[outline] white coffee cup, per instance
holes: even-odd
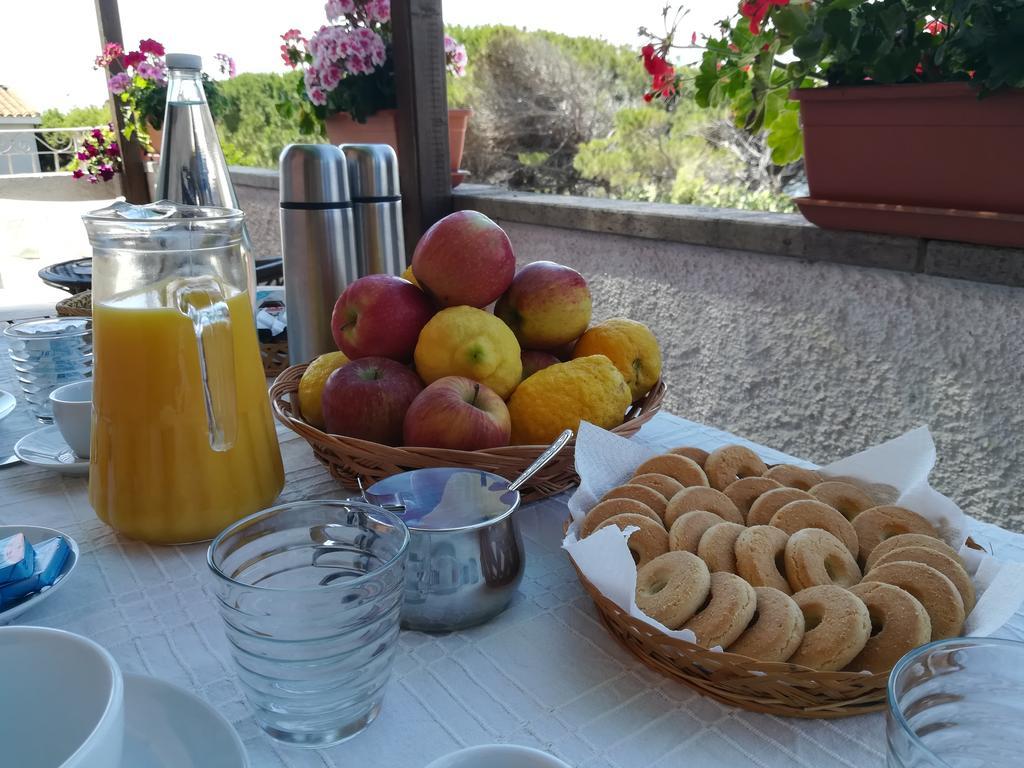
[[[92,397],[92,380],[89,379],[57,387],[49,395],[52,407],[54,421],[64,439],[75,454],[82,458],[88,458],[90,453]]]
[[[112,768],[121,765],[124,735],[124,685],[121,671],[111,654],[90,639],[61,630],[42,627],[0,627],[0,743],[2,747],[2,764],[24,768]]]

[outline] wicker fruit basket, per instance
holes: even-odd
[[[305,423],[293,402],[301,377],[307,365],[287,367],[269,388],[275,418],[309,442],[317,459],[347,488],[356,489],[358,477],[367,485],[403,471],[432,467],[464,467],[489,471],[512,480],[520,474],[547,446],[520,445],[474,451],[416,447],[394,447],[360,439],[329,434]],[[567,490],[578,482],[574,461],[574,439],[560,454],[523,486],[521,493],[524,501],[532,501]],[[624,437],[631,437],[659,410],[666,391],[665,382],[659,381],[645,397],[631,406],[623,424],[613,429],[614,433]]]

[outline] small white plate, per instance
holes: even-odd
[[[14,454],[25,463],[54,470],[63,474],[76,475],[87,475],[89,468],[89,460],[76,456],[63,438],[57,426],[52,425],[36,430],[21,438],[14,446]]]
[[[167,682],[143,675],[124,673],[125,739],[121,768],[248,768],[249,764],[244,746],[236,731],[220,712],[194,694]]]
[[[0,625],[4,625],[9,623],[26,611],[48,597],[60,587],[65,582],[77,563],[79,556],[79,549],[77,543],[69,536],[59,531],[43,527],[10,525],[12,526],[0,526],[0,540],[20,532],[24,534],[29,543],[36,544],[56,536],[63,537],[69,546],[70,552],[54,584],[40,591],[26,596],[17,601],[10,607],[0,612]]]
[[[12,412],[16,405],[16,401],[15,397],[6,391],[0,390],[0,420],[1,420]]]
[[[491,744],[470,747],[444,756],[430,763],[426,768],[480,768],[484,766],[488,768],[571,768],[568,764],[545,752],[524,746]]]

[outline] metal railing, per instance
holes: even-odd
[[[63,171],[79,151],[85,138],[96,126],[48,128],[27,127],[21,128],[10,128],[0,129],[0,175],[23,173],[58,173]]]

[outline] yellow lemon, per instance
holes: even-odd
[[[321,430],[325,427],[322,408],[322,394],[327,380],[330,374],[350,361],[341,351],[323,354],[312,361],[304,372],[300,380],[298,391],[300,411],[305,421]]]
[[[624,318],[613,318],[589,328],[577,342],[572,357],[577,358],[598,354],[607,356],[623,376],[632,393],[632,401],[636,401],[648,393],[661,376],[662,360],[658,342],[648,327],[642,323]]]
[[[468,306],[456,306],[439,311],[421,330],[414,354],[415,368],[426,384],[446,376],[463,376],[484,384],[493,390],[503,399],[507,399],[521,379],[522,368],[520,347],[513,332],[505,323],[493,315],[480,309]]]
[[[606,429],[620,425],[631,402],[630,389],[614,364],[604,355],[592,355],[549,366],[535,373],[520,384],[509,401],[512,428],[511,443],[516,444],[548,444],[566,428],[577,430],[581,421],[585,420]]]
[[[406,280],[410,282],[417,287],[423,289],[420,285],[413,274],[411,265],[408,265],[401,275],[401,278]]]

